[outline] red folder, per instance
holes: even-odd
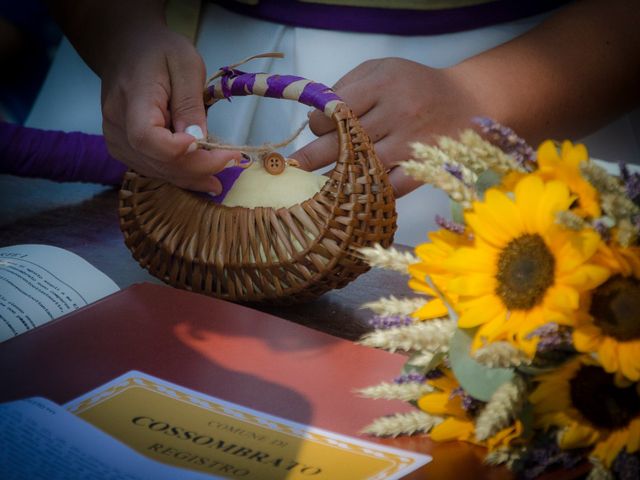
[[[31,396],[43,396],[61,404],[71,400],[131,370],[138,370],[185,387],[251,408],[298,422],[353,436],[378,416],[413,409],[407,403],[359,398],[353,390],[390,380],[399,374],[406,358],[401,355],[369,348],[239,305],[159,285],[141,284],[135,285],[61,318],[0,344],[0,402]],[[431,454],[434,461],[413,474],[409,478],[508,478],[509,474],[503,469],[488,469],[481,464],[483,451],[467,444],[455,443],[434,444],[425,435],[393,439],[365,438],[396,447]]]

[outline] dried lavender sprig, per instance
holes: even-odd
[[[448,230],[452,232],[460,235],[464,234],[465,230],[465,226],[464,225],[445,218],[439,215],[435,215],[435,220],[436,224],[442,228]]]
[[[637,204],[640,200],[640,173],[633,173],[625,182],[625,186],[627,194],[632,201]]]
[[[458,387],[451,391],[450,398],[460,397],[462,407],[470,416],[475,417],[479,411],[486,403],[478,400],[467,393],[462,387]]]
[[[563,350],[574,350],[571,332],[569,329],[563,328],[556,323],[550,322],[539,327],[528,334],[526,338],[530,339],[534,337],[539,337],[539,341],[537,345],[536,353],[546,353],[550,351]]]
[[[626,192],[629,198],[636,203],[640,202],[640,173],[636,173],[630,174],[627,164],[623,162],[619,162],[618,164],[620,172],[620,175],[625,185]]]
[[[428,380],[440,378],[445,375],[440,369],[435,368],[425,373],[412,372],[400,375],[394,379],[394,383],[401,384],[415,382],[421,383]]]
[[[611,237],[611,228],[616,224],[613,220],[608,217],[601,217],[593,222],[593,228],[600,236],[604,241],[609,241]]]
[[[406,174],[419,181],[433,186],[443,191],[454,201],[460,203],[463,208],[470,208],[473,201],[477,200],[478,196],[475,190],[448,173],[439,168],[422,161],[408,160],[399,164],[403,169]]]
[[[462,182],[464,182],[463,174],[461,168],[457,165],[449,163],[445,163],[443,166],[445,170],[446,171],[453,176]]]
[[[426,375],[415,372],[410,373],[401,375],[393,379],[394,383],[401,384],[410,383],[414,382],[421,383],[426,380]]]
[[[399,327],[403,326],[407,326],[411,324],[415,321],[413,318],[406,316],[389,316],[377,315],[368,320],[368,324],[372,327],[376,329],[386,329]]]
[[[615,458],[611,466],[611,470],[615,477],[621,480],[634,480],[640,478],[640,456],[637,452],[629,454],[625,448]]]
[[[444,374],[440,369],[436,368],[425,373],[424,375],[426,379],[435,379],[440,378],[444,376]]]
[[[523,139],[515,133],[512,129],[501,124],[487,117],[476,117],[471,120],[478,125],[486,136],[506,153],[512,156],[521,166],[526,167],[536,163],[536,154],[534,149]]]
[[[532,479],[537,477],[546,471],[556,468],[568,469],[574,467],[584,460],[585,449],[562,450],[557,443],[555,430],[550,430],[539,435],[534,438],[527,448],[523,450],[521,456],[513,462],[512,468],[519,478]]]

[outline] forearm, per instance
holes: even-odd
[[[578,138],[593,131],[603,124],[637,105],[640,99],[640,12],[633,1],[609,0],[584,0],[567,7],[530,32],[512,41],[464,61],[451,69],[479,99],[487,114],[517,130],[531,142],[536,143],[544,138]]]
[[[125,1],[87,0],[79,2],[72,0],[47,0],[50,10],[66,35],[84,60],[100,77],[104,76],[105,70],[115,63],[117,57],[127,50],[140,48],[139,41],[146,36],[151,36],[166,29],[164,10],[164,0],[143,0]]]

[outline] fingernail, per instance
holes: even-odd
[[[196,142],[194,142],[190,144],[186,152],[187,153],[191,153],[197,150],[198,146]]]
[[[204,135],[202,130],[200,126],[196,125],[190,125],[185,129],[185,133],[186,133],[194,137],[199,140],[204,139]]]
[[[221,194],[222,189],[214,189],[214,191],[208,193],[212,196],[215,197]]]

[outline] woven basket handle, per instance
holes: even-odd
[[[233,96],[257,95],[267,97],[293,100],[322,111],[330,118],[338,106],[344,103],[330,87],[298,76],[260,73],[247,73],[226,67],[213,84],[207,87],[204,92],[204,105],[209,106],[221,99],[229,99]]]

